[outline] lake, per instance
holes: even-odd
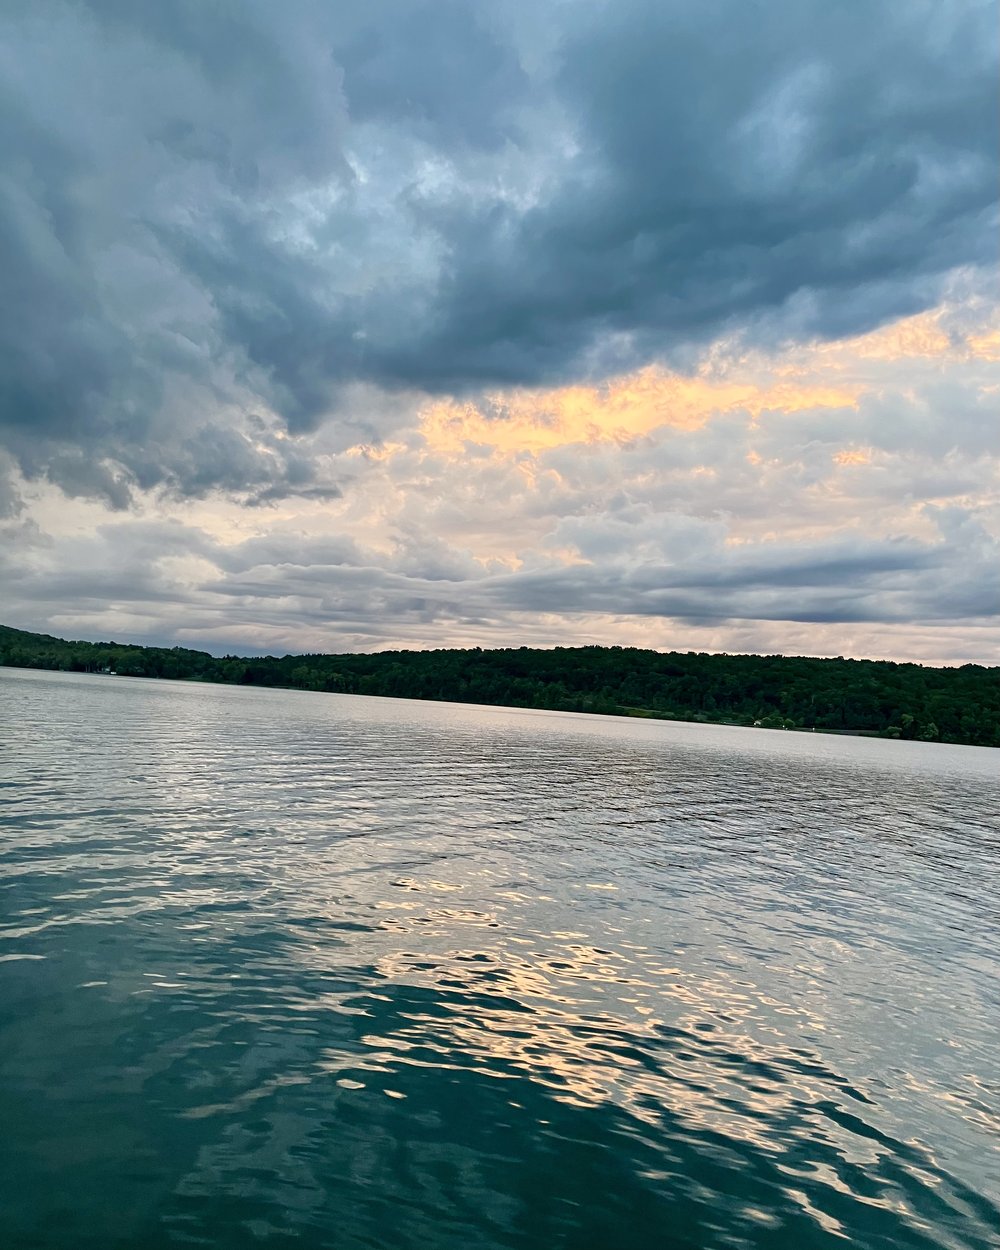
[[[649,1247],[996,1247],[1000,1209],[1000,752],[985,749],[394,700],[0,669],[0,1244],[10,1248],[215,1247],[639,1250]]]

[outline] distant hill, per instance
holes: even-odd
[[[0,626],[0,665],[82,672],[109,671],[124,675],[511,706],[850,733],[1000,747],[1000,668],[975,665],[947,668],[864,660],[670,652],[618,647],[463,649],[251,658],[217,657],[191,649],[70,641]]]

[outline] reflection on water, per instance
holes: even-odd
[[[993,1247],[1000,1218],[997,956],[1000,927],[1000,756],[991,751],[545,714],[0,670],[0,1112],[4,1135],[4,1244],[27,1247],[198,1246],[627,1248],[772,1246]]]

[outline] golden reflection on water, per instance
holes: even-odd
[[[507,955],[500,965],[494,956],[475,950],[453,950],[432,959],[401,952],[382,955],[376,966],[378,976],[395,985],[414,985],[434,991],[433,1010],[407,1012],[391,1035],[365,1034],[365,1069],[390,1074],[395,1065],[440,1066],[475,1064],[483,1074],[505,1080],[524,1076],[544,1087],[555,1100],[580,1108],[613,1103],[653,1130],[661,1126],[665,1111],[689,1124],[692,1130],[742,1141],[765,1153],[780,1153],[772,1130],[776,1117],[792,1123],[811,1121],[810,1105],[831,1092],[822,1085],[830,1080],[837,1095],[844,1084],[815,1064],[811,1080],[800,1079],[811,1063],[758,1041],[739,1026],[763,1006],[783,1007],[753,986],[720,976],[714,979],[686,977],[678,967],[662,966],[656,953],[636,947],[628,954],[579,943],[560,945],[557,957],[538,951]],[[862,1167],[880,1154],[871,1143],[827,1126],[846,1160]],[[343,1061],[357,1067],[357,1056],[328,1056],[333,1070]]]

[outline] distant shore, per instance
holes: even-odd
[[[865,660],[669,652],[617,647],[469,649],[264,657],[214,656],[202,651],[106,642],[72,641],[0,626],[0,666],[122,675],[540,709],[691,722],[999,747],[1000,743],[1000,668],[974,665],[946,668]]]

